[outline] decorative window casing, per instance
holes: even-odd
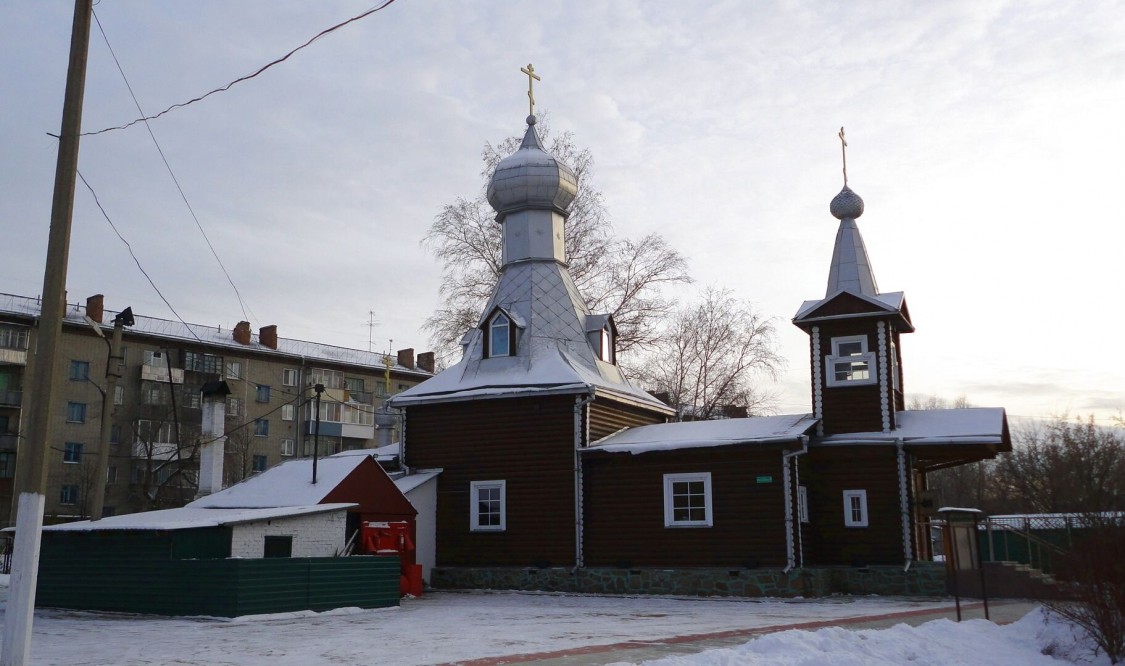
[[[506,480],[494,480],[492,481],[475,481],[470,483],[470,527],[471,531],[488,532],[501,532],[506,530]]]
[[[875,354],[868,349],[867,335],[836,337],[831,339],[832,354],[825,358],[826,370],[825,374],[827,385],[831,387],[874,384],[877,380]]]
[[[488,357],[502,357],[514,355],[514,333],[510,318],[502,312],[497,312],[488,323]]]
[[[614,336],[608,325],[601,329],[599,337],[600,341],[599,358],[606,363],[615,363],[615,355]]]
[[[665,527],[709,527],[713,526],[711,473],[664,474],[664,519]]]
[[[846,527],[868,527],[868,515],[866,490],[858,489],[860,490],[847,490],[843,491],[844,523]]]

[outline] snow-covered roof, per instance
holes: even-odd
[[[237,509],[186,507],[113,516],[94,521],[84,521],[46,526],[43,531],[153,530],[174,530],[221,526],[336,511],[342,511],[357,505],[346,503],[334,503],[263,508],[241,508]]]
[[[520,343],[526,349],[517,356],[490,358],[480,358],[481,341],[476,339],[460,362],[435,376],[391,398],[391,404],[398,407],[427,402],[559,393],[577,393],[592,390],[671,413],[671,409],[644,391],[631,385],[617,366],[594,359],[590,353],[583,326],[571,341],[546,336],[536,337],[529,335]]]
[[[820,443],[829,444],[894,442],[900,439],[906,444],[1004,444],[1006,435],[1006,416],[1004,408],[963,408],[961,409],[907,410],[896,413],[896,428],[889,432],[846,433],[830,435],[819,439]]]
[[[817,420],[810,414],[787,415],[657,424],[635,427],[620,431],[594,443],[586,451],[623,452],[637,454],[649,452],[745,444],[757,444],[794,442],[807,433],[815,426]]]
[[[417,470],[408,475],[400,476],[394,479],[395,484],[404,495],[437,477],[444,469],[439,469]]]
[[[203,508],[245,508],[286,507],[318,504],[370,455],[368,451],[359,456],[349,452],[319,459],[317,466],[317,484],[312,483],[312,459],[300,459],[287,461],[222,490],[189,503],[186,507]]]
[[[800,319],[821,305],[830,301],[845,292],[870,303],[875,307],[892,312],[897,312],[902,309],[904,298],[904,291],[881,293],[870,296],[846,290],[838,290],[821,299],[807,300],[802,303],[793,319]]]
[[[202,325],[135,315],[135,324],[127,329],[129,334],[143,334],[180,341],[197,341],[210,346],[223,347],[237,350],[304,358],[308,360],[329,361],[364,366],[373,366],[382,370],[385,366],[385,354],[279,337],[276,350],[261,344],[257,334],[252,334],[250,344],[245,345],[233,340],[233,327]],[[40,299],[0,293],[0,313],[34,317],[40,314]],[[65,311],[66,323],[87,327],[85,306],[76,304],[68,304]],[[392,354],[388,356],[394,363],[390,369],[395,373],[429,376],[429,372],[416,368],[409,368],[398,364],[396,356]],[[103,321],[110,322],[117,313],[106,309]],[[104,323],[101,328],[108,331],[113,328],[111,323]]]

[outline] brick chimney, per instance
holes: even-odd
[[[264,346],[276,350],[278,345],[277,329],[277,325],[267,325],[269,326],[264,326],[259,329],[259,342]]]
[[[431,351],[431,352],[420,353],[417,358],[417,364],[418,368],[427,372],[433,373],[435,369],[435,353]]]
[[[103,322],[104,312],[104,296],[100,293],[87,298],[86,305],[86,315],[91,319],[99,324]]]
[[[249,345],[251,341],[251,332],[250,323],[246,321],[241,321],[234,327],[233,334],[233,339],[237,342],[244,345]]]
[[[398,350],[397,355],[397,364],[404,367],[411,369],[415,368],[414,353],[413,348],[408,348],[406,349]]]

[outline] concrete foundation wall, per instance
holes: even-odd
[[[900,566],[855,568],[833,567],[794,570],[786,573],[778,569],[730,569],[724,568],[682,569],[648,569],[583,568],[576,571],[568,568],[434,568],[431,583],[435,589],[491,589],[590,593],[757,597],[815,597],[836,594],[868,594],[922,596],[944,596],[946,591],[945,570],[942,564],[918,562],[905,573]]]

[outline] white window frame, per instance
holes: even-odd
[[[502,357],[513,356],[513,337],[512,332],[511,319],[502,312],[497,312],[489,322],[489,357]],[[503,329],[504,333],[505,345],[503,350],[499,350],[497,345],[495,331],[499,328]]]
[[[867,336],[863,335],[836,337],[831,338],[832,354],[825,357],[825,374],[826,382],[828,387],[867,385],[877,383],[877,371],[875,354],[868,349]],[[836,364],[867,363],[867,378],[856,378],[836,379]],[[840,348],[843,344],[860,343],[862,352],[857,355],[840,355]]]
[[[295,418],[295,405],[291,404],[282,405],[281,414],[281,419],[284,421],[293,421]]]
[[[713,527],[713,502],[711,476],[711,472],[693,473],[663,474],[664,496],[664,524],[666,528],[680,528]],[[701,481],[704,485],[703,493],[705,516],[703,520],[675,520],[674,492],[676,483],[691,483]]]
[[[298,380],[298,370],[294,368],[284,368],[282,376],[282,386],[294,387],[297,386]]]
[[[242,379],[241,361],[228,361],[225,365],[225,378],[232,379]]]
[[[491,480],[489,481],[474,481],[470,483],[470,530],[474,532],[501,532],[506,531],[506,480]],[[480,502],[478,498],[478,491],[499,489],[499,525],[481,525],[480,520]]]
[[[291,457],[295,455],[295,439],[283,439],[280,448],[280,455],[286,457]]]
[[[602,361],[611,364],[615,363],[614,344],[613,335],[609,327],[609,325],[600,330],[600,357]]]
[[[797,510],[799,523],[806,524],[810,523],[809,516],[809,511],[807,487],[803,485],[797,485]]]
[[[866,490],[861,489],[843,490],[844,525],[847,527],[868,527],[869,521]],[[858,512],[858,517],[853,513]]]

